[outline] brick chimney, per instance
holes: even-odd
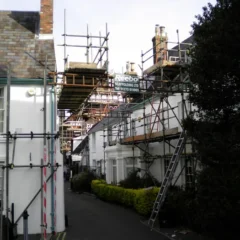
[[[154,64],[160,61],[161,60],[167,60],[167,40],[168,42],[167,34],[165,31],[165,27],[157,25],[155,27],[155,36],[152,40],[153,44],[153,54],[154,54],[153,58],[153,62]]]
[[[52,34],[53,32],[53,0],[41,0],[40,18],[40,26],[39,33],[42,34]]]

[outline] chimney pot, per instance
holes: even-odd
[[[160,36],[160,32],[159,25],[157,23],[155,26],[155,34],[156,36]]]

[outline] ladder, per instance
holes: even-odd
[[[157,196],[153,206],[153,209],[150,217],[148,221],[148,225],[153,229],[156,219],[161,208],[164,202],[168,188],[174,175],[174,174],[180,158],[180,156],[183,150],[186,138],[185,135],[185,134],[183,130],[178,140],[178,142],[174,152],[169,163],[169,165],[164,177],[164,178]]]

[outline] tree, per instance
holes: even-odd
[[[197,21],[192,24],[193,31],[194,45],[190,52],[190,56],[192,60],[188,70],[193,87],[190,92],[189,99],[197,108],[196,112],[192,113],[184,122],[184,126],[188,133],[195,141],[197,150],[204,168],[199,175],[195,202],[198,210],[195,221],[202,231],[210,232],[218,239],[234,239],[234,234],[239,229],[235,222],[240,216],[240,194],[238,189],[240,189],[240,19],[239,15],[240,9],[240,0],[218,0],[215,6],[208,4],[208,6],[203,8],[203,14],[196,17]],[[218,235],[219,229],[224,228]],[[222,235],[224,231],[227,235]]]
[[[240,37],[240,17],[239,19],[240,4],[240,0],[218,0],[215,6],[208,4],[208,7],[203,7],[203,14],[196,17],[198,21],[193,23],[192,27],[195,46],[191,49],[190,54],[192,61],[188,69],[191,81],[193,84],[189,97],[190,101],[199,109],[185,122],[185,126],[188,131],[197,141],[197,148],[200,150],[203,163],[209,165],[224,163],[228,164],[230,161],[235,163],[240,162],[238,156],[240,149],[240,138],[238,135],[240,128]]]
[[[198,15],[197,18],[198,22],[194,22],[192,26],[193,30],[195,45],[191,52],[192,62],[189,69],[191,80],[196,87],[192,89],[191,101],[197,105],[200,111],[204,111],[207,115],[207,117],[223,117],[237,107],[239,108],[240,98],[240,70],[239,72],[240,62],[240,20],[239,16],[240,6],[240,1],[236,0],[217,0],[216,6],[212,6],[211,4],[203,8],[203,15]]]

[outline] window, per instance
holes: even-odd
[[[4,89],[2,88],[0,88],[0,133],[3,133],[4,129]]]
[[[136,134],[136,124],[135,120],[132,120],[130,123],[130,134],[131,136],[135,136]]]
[[[92,143],[93,151],[96,151],[96,133],[94,133],[96,132],[92,133]]]
[[[173,156],[165,156],[164,159],[164,174],[166,174],[169,164],[170,160],[172,157]]]
[[[125,138],[128,137],[128,123],[126,119],[124,122],[123,128],[124,126],[123,134],[124,139]]]
[[[93,169],[96,169],[96,161],[97,160],[93,159]]]
[[[151,116],[149,113],[147,116],[146,114],[145,121],[145,132],[143,133],[149,133],[151,130]]]
[[[125,158],[125,174],[126,172],[125,177],[126,177],[134,170],[138,167],[138,163],[137,158],[134,159],[131,157],[127,158]]]
[[[102,160],[97,160],[96,167],[96,174],[99,176],[101,176],[102,172]]]
[[[186,176],[185,174],[186,182],[186,188],[191,188],[193,186],[194,182],[194,165],[193,167],[194,162],[192,157],[190,156],[186,158],[186,168],[185,172]]]
[[[117,184],[117,163],[115,159],[113,159],[112,162],[113,171],[113,175],[112,178],[113,176],[112,182],[113,184]]]
[[[108,127],[108,131],[107,129],[108,135],[108,142],[112,142],[112,127]]]

